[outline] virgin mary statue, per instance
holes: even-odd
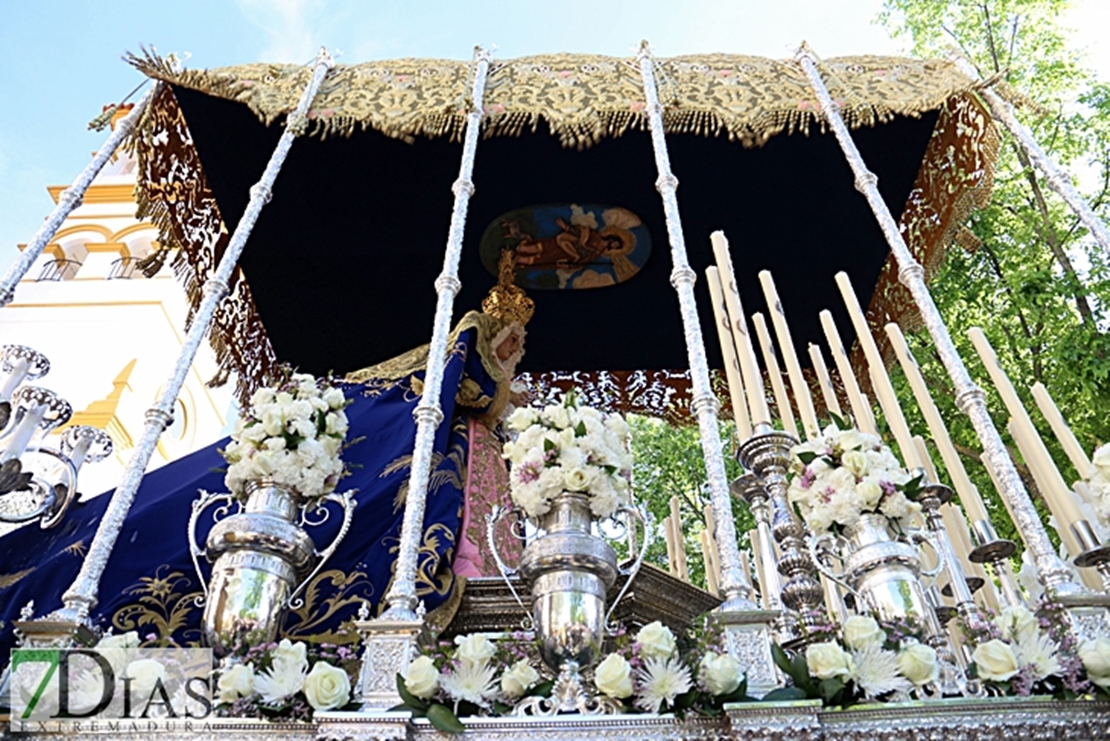
[[[507,471],[500,452],[499,420],[511,404],[511,382],[523,351],[524,327],[535,307],[514,283],[511,259],[501,262],[499,281],[477,310],[466,314],[451,333],[440,404],[445,418],[435,434],[433,461],[418,561],[417,590],[432,624],[447,625],[457,607],[467,577],[493,574],[483,536],[485,513],[508,496]],[[422,395],[428,351],[427,345],[385,362],[350,374],[341,387],[351,403],[347,409],[350,447],[343,454],[353,473],[340,482],[339,490],[356,489],[357,504],[351,529],[335,554],[303,592],[304,604],[290,609],[282,629],[282,636],[334,643],[357,641],[350,623],[365,602],[378,614],[394,573],[415,437],[413,412]],[[192,565],[187,527],[192,505],[200,491],[222,491],[224,462],[218,451],[228,443],[225,439],[145,476],[105,570],[91,619],[106,632],[136,631],[146,644],[189,645],[200,641],[203,585]],[[0,656],[16,643],[11,626],[27,605],[36,618],[61,606],[63,592],[72,584],[111,496],[103,495],[74,506],[63,523],[47,531],[28,525],[0,539]],[[308,531],[319,545],[331,542],[341,518],[335,516]],[[214,518],[204,515],[196,540],[202,544]]]

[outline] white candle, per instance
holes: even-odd
[[[1055,467],[1050,463],[1047,467],[1036,449],[1039,438],[1035,440],[1029,436],[1029,430],[1018,424],[1012,417],[1007,426],[1044,499],[1056,521],[1056,530],[1068,551],[1073,557],[1079,555],[1081,551],[1078,541],[1069,527],[1072,522],[1082,519],[1082,515],[1075,503],[1071,500],[1070,493]],[[1063,487],[1065,496],[1061,497],[1058,492],[1052,490],[1057,487]],[[1071,505],[1071,510],[1066,506],[1065,502]]]
[[[748,404],[749,416],[753,428],[758,428],[761,424],[770,425],[771,420],[761,376],[752,340],[748,331],[726,238],[721,231],[711,233],[711,241],[716,260],[737,350]]]
[[[935,466],[929,453],[924,438],[919,435],[914,435],[912,438],[916,450],[921,461],[926,475],[929,481],[936,483],[940,482],[939,476],[935,468]]]
[[[838,416],[843,415],[840,405],[833,387],[831,378],[820,347],[816,344],[810,343],[808,347],[809,354],[822,394],[823,399],[829,412]]]
[[[711,298],[729,391],[731,405],[739,436],[742,442],[752,437],[752,429],[744,396],[744,389],[741,379],[740,365],[722,288],[718,268],[710,266],[706,271],[706,276]]]
[[[962,513],[956,505],[949,503],[940,506],[940,512],[954,552],[964,566],[965,572],[970,561],[971,543],[967,525]]]
[[[1092,463],[1043,384],[1037,381],[1030,389],[1037,404],[1076,470],[1080,477],[1088,477]]]
[[[829,347],[839,374],[846,390],[856,427],[862,431],[871,434],[878,434],[870,406],[862,394],[848,355],[832,316],[828,310],[822,310],[819,315]]]
[[[819,436],[820,430],[808,384],[805,379],[798,360],[783,307],[770,271],[764,270],[759,273],[759,278],[767,303],[778,342],[787,370],[795,400],[806,436],[811,439]]]
[[[945,423],[928,389],[923,376],[898,325],[890,322],[885,328],[898,360],[902,367],[937,448],[944,463],[954,489],[965,506],[973,520],[989,520],[985,505],[969,478],[960,456],[952,442]]]
[[[680,510],[678,496],[671,496],[670,505],[672,528],[676,553],[676,562],[679,578],[689,581],[687,557],[685,546],[685,535]]]
[[[1012,428],[1018,432],[1013,436],[1019,440],[1019,448],[1024,447],[1021,454],[1032,471],[1046,502],[1057,519],[1062,538],[1066,536],[1076,543],[1070,531],[1070,524],[1084,518],[1042,440],[1036,430],[1011,381],[1003,370],[993,349],[980,328],[974,327],[967,333],[1002,398],[1012,418]]]
[[[758,312],[752,315],[752,319],[763,356],[784,431],[796,438],[798,433],[788,393],[782,378],[782,374],[766,323],[762,314]]]
[[[835,277],[867,361],[873,386],[881,408],[902,453],[904,463],[910,471],[921,468],[922,464],[914,447],[908,426],[898,402],[884,364],[848,275],[840,271]]]
[[[704,560],[706,581],[706,591],[715,595],[719,592],[717,581],[716,572],[717,567],[715,561],[713,553],[712,542],[706,530],[703,530],[700,534],[702,544]]]
[[[668,516],[663,519],[664,534],[667,549],[669,573],[673,576],[678,576],[677,555],[675,544],[674,531],[671,518]]]

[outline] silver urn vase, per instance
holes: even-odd
[[[923,570],[919,553],[919,544],[933,544],[928,535],[919,531],[909,531],[896,538],[887,518],[880,514],[864,513],[856,524],[845,528],[841,536],[826,534],[809,541],[813,559],[822,573],[848,588],[863,603],[857,607],[860,612],[872,612],[883,620],[907,620],[930,630],[936,620],[925,595],[923,579],[932,579],[944,568],[941,558],[933,569]],[[829,555],[842,563],[842,570],[838,572],[829,563]]]
[[[226,502],[214,512],[217,518],[228,513],[235,500],[231,494],[205,494],[194,503],[189,530],[194,565],[204,584],[197,557],[204,556],[212,564],[211,575],[204,594],[203,641],[219,654],[226,654],[238,642],[260,643],[274,641],[287,608],[300,606],[295,597],[319,570],[338,546],[348,530],[355,503],[348,494],[330,494],[308,506],[296,492],[273,481],[260,480],[247,483],[245,500],[237,513],[219,519],[209,532],[204,550],[198,547],[195,537],[197,520],[202,510],[218,501]],[[344,519],[339,532],[327,549],[319,551],[304,525],[319,525],[329,518],[324,503],[329,501],[338,502],[343,509]],[[319,513],[314,521],[308,517],[309,512]]]

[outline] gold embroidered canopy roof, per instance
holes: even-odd
[[[973,208],[984,206],[989,196],[997,140],[990,118],[974,93],[974,83],[946,61],[864,56],[826,60],[818,68],[852,128],[873,127],[901,117],[936,116],[936,124],[901,217],[902,232],[920,261],[932,272]],[[166,82],[147,113],[136,137],[141,214],[160,227],[163,245],[180,248],[172,260],[196,308],[202,284],[214,268],[228,235],[174,89],[185,89],[241,104],[268,126],[292,110],[312,71],[293,65],[253,64],[207,70],[177,70],[162,59],[150,56],[131,59],[148,76]],[[637,62],[630,58],[558,54],[492,62],[485,87],[483,131],[487,137],[514,136],[547,130],[565,147],[581,150],[646,127],[645,100]],[[775,135],[823,132],[823,121],[803,72],[795,62],[716,53],[655,60],[666,132],[721,138],[747,148],[765,146]],[[451,60],[401,59],[338,67],[327,77],[310,111],[308,135],[319,138],[350,137],[369,130],[410,143],[425,138],[458,139],[463,131],[474,64]],[[247,394],[277,360],[246,281],[239,279],[216,317],[211,337],[224,373],[238,373],[241,394]],[[617,374],[590,371],[601,404],[626,411],[683,416],[688,386],[683,373],[671,371],[636,375],[627,368],[609,368]],[[888,259],[872,295],[869,312],[874,327],[893,320],[912,328],[917,321],[912,302],[896,280],[894,264]],[[566,384],[571,374],[538,374],[540,386]]]

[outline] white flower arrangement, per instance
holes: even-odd
[[[583,492],[589,496],[591,512],[599,519],[607,518],[629,500],[632,460],[628,447],[629,425],[620,415],[603,413],[592,407],[577,405],[575,392],[571,391],[564,395],[560,403],[549,405],[540,410],[524,407],[515,410],[507,421],[508,427],[519,435],[504,446],[504,457],[511,462],[510,489],[512,500],[532,519],[546,514],[554,497],[563,491]]]
[[[827,427],[819,437],[792,448],[793,470],[788,489],[789,500],[795,505],[811,531],[818,535],[854,525],[859,521],[862,514],[875,513],[883,515],[900,529],[906,528],[921,510],[921,506],[906,495],[913,494],[917,481],[911,478],[888,447],[877,437],[852,428],[842,429],[835,424]]]
[[[1110,442],[1097,448],[1090,457],[1092,465],[1087,478],[1089,489],[1095,498],[1092,504],[1099,519],[1104,527],[1110,527]]]
[[[360,668],[360,663],[354,651],[347,647],[319,644],[310,649],[305,643],[284,639],[279,643],[236,646],[216,670],[217,713],[222,716],[241,717],[263,717],[279,720],[311,720],[313,712],[343,708],[351,702],[351,688]]]
[[[249,410],[237,422],[229,445],[221,453],[229,464],[224,483],[233,494],[243,499],[248,482],[267,479],[291,489],[307,500],[317,499],[331,493],[344,473],[344,465],[340,457],[349,422],[343,408],[349,403],[340,389],[309,374],[287,373],[286,377],[274,387],[261,388],[252,396]]]
[[[846,706],[862,701],[883,701],[905,699],[911,692],[921,696],[925,688],[937,680],[940,668],[936,651],[931,647],[919,642],[913,630],[907,626],[891,624],[884,628],[871,616],[853,615],[844,622],[840,641],[830,635],[827,640],[810,644],[802,654],[792,659],[778,646],[772,647],[776,663],[793,682],[793,686],[771,692],[763,699],[820,699],[829,706]]]
[[[458,718],[473,715],[505,715],[526,698],[551,696],[554,681],[540,663],[536,639],[525,633],[502,637],[495,642],[482,634],[472,634],[441,643],[414,659],[397,677],[398,690],[404,702],[394,710],[408,709],[416,717],[427,717],[440,731],[461,732],[466,729]],[[672,631],[657,621],[644,626],[633,638],[621,630],[615,637],[616,650],[605,657],[592,672],[593,685],[600,694],[620,702],[626,712],[674,712],[681,717],[688,711],[718,715],[724,703],[747,700],[744,671],[736,659],[720,650],[720,635],[710,630],[695,639],[693,647],[683,650]]]

